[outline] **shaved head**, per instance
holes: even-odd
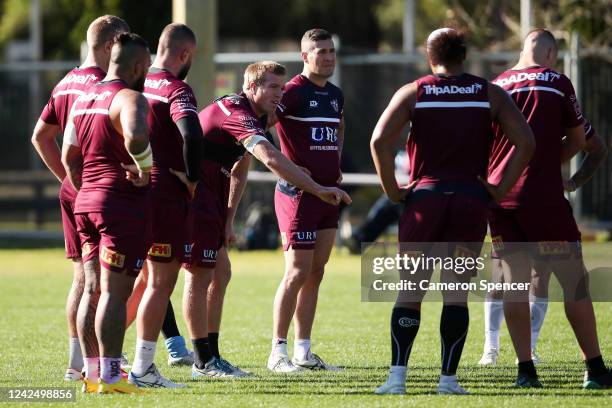
[[[87,32],[87,43],[90,48],[98,49],[108,42],[113,40],[118,34],[130,32],[130,26],[122,19],[116,16],[110,15],[105,15],[95,19],[89,26]]]
[[[196,37],[192,30],[187,25],[178,23],[171,23],[164,28],[160,36],[157,53],[159,54],[163,54],[167,52],[172,53],[179,51],[186,47],[195,46],[196,44]]]
[[[521,54],[521,58],[530,60],[540,65],[551,68],[556,63],[558,48],[555,38],[551,32],[545,29],[538,28],[531,31],[526,36]]]

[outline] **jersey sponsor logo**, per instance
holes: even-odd
[[[216,250],[204,249],[202,253],[203,259],[206,260],[212,261],[216,260],[218,251]]]
[[[98,82],[99,78],[93,74],[82,75],[74,74],[70,74],[61,80],[58,85],[59,86],[75,83],[82,84],[88,84],[94,82]]]
[[[171,84],[171,82],[166,79],[153,80],[151,79],[145,79],[145,86],[146,88],[150,88],[158,90],[162,88]]]
[[[191,256],[191,253],[193,248],[193,244],[185,244],[184,247],[184,252],[185,256]]]
[[[398,324],[403,327],[408,327],[419,326],[419,322],[420,323],[418,319],[416,319],[405,317],[403,317],[398,320]]]
[[[104,246],[103,245],[101,253],[101,260],[109,265],[120,268],[124,268],[125,259],[125,255],[114,251]]]
[[[314,242],[316,239],[316,231],[305,231],[301,232],[296,232],[293,234],[296,241],[310,241]]]
[[[495,251],[500,251],[504,249],[504,243],[501,235],[496,236],[492,237],[492,246]]]
[[[87,102],[95,100],[96,101],[103,101],[113,94],[112,93],[111,91],[105,91],[101,93],[96,93],[92,92],[81,96],[77,99],[77,102]]]
[[[543,241],[538,243],[538,250],[540,255],[563,255],[570,254],[571,250],[570,246],[570,242],[564,241]]]
[[[325,91],[326,92],[322,91],[315,91],[313,92],[317,95],[328,95],[329,93]]]
[[[310,108],[314,108],[318,107],[318,102],[316,100],[313,100],[309,101],[309,106]]]
[[[171,257],[171,244],[161,243],[153,243],[147,253],[151,256],[169,258]]]
[[[331,105],[335,112],[339,113],[339,105],[337,100],[336,99],[332,99],[330,102]]]
[[[338,129],[332,127],[324,126],[322,127],[311,127],[311,140],[315,142],[319,143],[327,141],[331,143],[336,143],[338,138]]]
[[[531,73],[521,72],[523,73],[513,74],[508,77],[498,79],[492,82],[501,87],[505,87],[511,84],[514,84],[526,81],[532,81],[536,80],[548,82],[552,82],[560,78],[560,74],[553,72],[547,72]]]
[[[474,94],[480,91],[483,87],[483,85],[478,83],[473,84],[468,86],[463,87],[454,85],[441,86],[431,85],[424,85],[423,87],[427,96],[432,94],[436,95],[449,94]]]

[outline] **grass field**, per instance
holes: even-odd
[[[156,363],[167,377],[188,384],[188,388],[180,390],[153,390],[142,396],[120,396],[77,395],[77,403],[92,406],[307,406],[520,406],[530,404],[541,406],[612,406],[612,391],[584,391],[580,388],[583,371],[576,342],[564,317],[562,303],[551,304],[541,337],[539,351],[544,363],[539,367],[544,389],[538,390],[518,390],[511,387],[515,375],[514,356],[507,331],[503,328],[500,366],[493,368],[477,368],[483,341],[482,303],[474,303],[470,305],[471,325],[458,375],[462,384],[473,395],[444,397],[435,395],[440,353],[438,329],[440,304],[431,302],[424,305],[421,328],[412,352],[406,396],[374,396],[371,391],[386,379],[390,350],[388,322],[391,303],[360,303],[360,257],[338,254],[333,256],[322,287],[313,336],[313,349],[331,363],[344,366],[345,370],[338,373],[310,372],[297,376],[272,375],[264,368],[270,345],[272,300],[282,272],[282,254],[278,252],[232,253],[234,275],[228,291],[221,337],[221,352],[228,360],[254,373],[256,377],[240,380],[191,380],[189,368],[167,368],[163,342],[159,342]],[[71,271],[61,249],[0,249],[0,386],[66,386],[62,379],[67,359],[67,344],[64,313],[64,302],[71,278]],[[612,363],[612,303],[596,304],[603,355]],[[585,254],[602,264],[612,257],[612,245],[586,247]],[[131,327],[126,336],[125,351],[133,358],[135,330]],[[181,289],[173,297],[180,328],[186,334],[180,311]],[[182,289],[182,275],[177,287]]]

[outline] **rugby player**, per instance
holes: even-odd
[[[565,313],[573,329],[583,355],[587,369],[583,388],[600,388],[612,386],[612,374],[604,363],[599,346],[595,316],[588,288],[588,279],[581,252],[581,237],[569,204],[564,196],[564,189],[560,166],[583,148],[585,141],[584,121],[572,84],[567,77],[552,70],[557,58],[557,45],[554,37],[548,30],[536,29],[527,34],[518,64],[497,77],[494,82],[507,91],[526,118],[536,137],[537,147],[533,158],[512,191],[491,211],[489,221],[493,240],[501,257],[504,268],[504,281],[530,282],[532,260],[545,262],[557,277],[564,292]],[[528,299],[519,296],[510,301],[509,294],[504,292],[504,314],[519,362],[518,386],[541,387],[531,355],[530,316]],[[489,166],[489,181],[496,183],[511,151],[503,130],[497,128]],[[562,243],[566,251],[557,257],[546,252],[546,242]],[[534,242],[529,251],[514,249],[506,244],[514,242]]]
[[[235,211],[245,183],[250,156],[246,152],[254,156],[279,176],[331,205],[337,206],[341,201],[349,203],[350,199],[345,192],[335,187],[326,187],[319,184],[284,156],[264,137],[268,114],[273,113],[281,100],[286,72],[285,67],[273,61],[264,61],[251,64],[246,68],[242,93],[221,98],[202,110],[199,115],[204,134],[204,158],[202,162],[200,179],[191,208],[190,224],[198,227],[192,229],[192,236],[187,248],[185,289],[183,298],[184,313],[191,336],[195,354],[195,360],[192,370],[193,377],[209,376],[235,377],[245,375],[218,357],[214,356],[210,347],[207,314],[208,305],[204,299],[214,275],[218,253],[226,243],[227,227],[231,212]],[[183,172],[176,171],[176,175],[187,185],[191,183]],[[227,285],[228,277],[221,284]]]
[[[463,34],[451,28],[442,28],[431,32],[426,43],[427,54],[432,73],[400,88],[393,97],[375,127],[371,142],[372,156],[384,190],[393,202],[404,201],[406,205],[399,224],[400,247],[405,243],[429,243],[442,242],[463,243],[471,252],[478,253],[487,229],[488,203],[490,199],[500,200],[512,187],[527,164],[534,149],[533,135],[521,114],[503,90],[483,79],[464,72],[463,63],[467,52]],[[404,394],[408,359],[420,325],[422,300],[425,292],[402,291],[398,295],[391,317],[391,367],[388,380],[376,390],[376,394]],[[441,394],[468,394],[457,382],[456,373],[469,325],[467,302],[468,291],[442,292],[444,301],[440,325],[442,353],[442,368],[437,391]],[[502,177],[494,184],[485,183],[490,144],[492,140],[492,123],[499,123],[507,134],[509,142],[514,148]],[[410,160],[410,184],[403,188],[398,186],[394,170],[394,147],[400,138],[403,128],[410,122],[411,128],[406,147]],[[458,275],[451,271],[443,271],[442,279],[469,280],[469,274]],[[432,275],[430,270],[421,272],[427,280]],[[424,244],[425,249],[432,244]]]
[[[147,285],[138,308],[136,351],[128,381],[141,387],[161,387],[174,388],[182,386],[166,379],[161,375],[153,362],[159,333],[163,323],[169,300],[175,285],[183,256],[184,243],[187,238],[187,212],[191,196],[199,177],[199,169],[202,152],[202,131],[198,119],[197,104],[191,87],[183,81],[188,74],[196,48],[196,38],[192,30],[184,24],[173,23],[166,26],[160,36],[156,57],[145,81],[144,95],[148,100],[150,108],[149,121],[151,147],[153,154],[153,165],[151,173],[152,233],[152,244],[149,250],[147,262],[148,270]],[[185,172],[191,184],[189,189],[170,172],[174,169]]]
[[[100,354],[100,378],[97,386],[89,375],[84,380],[84,391],[103,393],[130,393],[139,392],[138,388],[121,376],[120,364],[126,317],[126,302],[132,290],[134,282],[144,263],[149,242],[149,223],[148,184],[152,161],[151,149],[149,144],[147,120],[148,107],[146,99],[141,93],[150,61],[150,54],[146,42],[136,34],[122,33],[117,36],[111,50],[111,57],[107,75],[102,81],[90,87],[73,103],[62,150],[62,162],[73,185],[78,191],[74,210],[78,231],[82,242],[83,260],[86,276],[91,275],[100,283],[100,299],[95,315],[95,328]],[[138,166],[137,173],[129,171],[133,162]]]
[[[534,364],[538,364],[540,359],[536,351],[539,336],[548,307],[548,284],[550,276],[550,271],[545,264],[533,262],[532,269],[530,295],[531,353]],[[569,178],[563,180],[565,192],[572,192],[586,183],[593,175],[607,156],[607,149],[605,143],[589,122],[585,120],[585,133],[586,143],[583,149],[585,156],[576,173]],[[499,337],[500,329],[503,319],[503,292],[494,291],[490,293],[486,302],[484,302],[485,340],[483,354],[478,364],[483,366],[490,365],[496,365],[500,348]],[[501,268],[501,264],[498,260],[496,267]]]
[[[311,351],[311,335],[316,309],[319,288],[335,239],[340,209],[293,185],[289,180],[280,179],[277,184],[275,195],[275,208],[285,256],[285,271],[274,298],[272,347],[266,367],[275,372],[294,372],[304,368],[337,370],[338,368],[327,364],[318,356]],[[278,122],[276,126],[282,153],[294,163],[307,171],[316,182],[326,186],[338,186],[341,180],[340,161],[344,137],[343,105],[344,99],[342,90],[328,81],[334,72],[336,61],[335,47],[330,33],[322,29],[311,29],[304,34],[301,41],[301,54],[304,65],[302,73],[294,77],[286,84],[283,98],[276,111]],[[287,347],[287,336],[290,324],[295,315],[295,339],[293,359],[289,359]]]
[[[125,21],[115,16],[105,15],[95,19],[89,26],[87,32],[87,56],[81,65],[67,73],[53,90],[50,98],[43,110],[33,132],[32,143],[49,169],[61,183],[59,195],[66,252],[66,257],[72,260],[73,268],[73,279],[66,303],[66,312],[68,323],[69,347],[69,363],[64,376],[65,381],[78,381],[82,379],[81,372],[84,366],[83,355],[87,358],[93,358],[96,372],[98,363],[97,342],[92,350],[86,346],[90,343],[85,338],[95,339],[94,325],[86,325],[83,317],[90,304],[94,307],[97,301],[96,289],[90,286],[96,282],[86,281],[81,256],[81,247],[73,211],[76,192],[66,177],[66,172],[61,161],[61,152],[56,141],[57,134],[64,132],[72,104],[88,87],[101,80],[106,74],[108,68],[114,36],[122,32],[129,32],[130,28]],[[83,296],[85,286],[87,286],[82,307],[79,314],[79,305]]]

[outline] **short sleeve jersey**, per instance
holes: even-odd
[[[338,140],[338,129],[343,116],[344,98],[341,89],[329,82],[323,87],[318,86],[303,75],[297,75],[286,83],[282,100],[276,111],[278,122],[276,126],[282,153],[297,165],[307,168],[311,173],[313,180],[323,185],[330,186],[336,185],[340,175],[340,162]]]

